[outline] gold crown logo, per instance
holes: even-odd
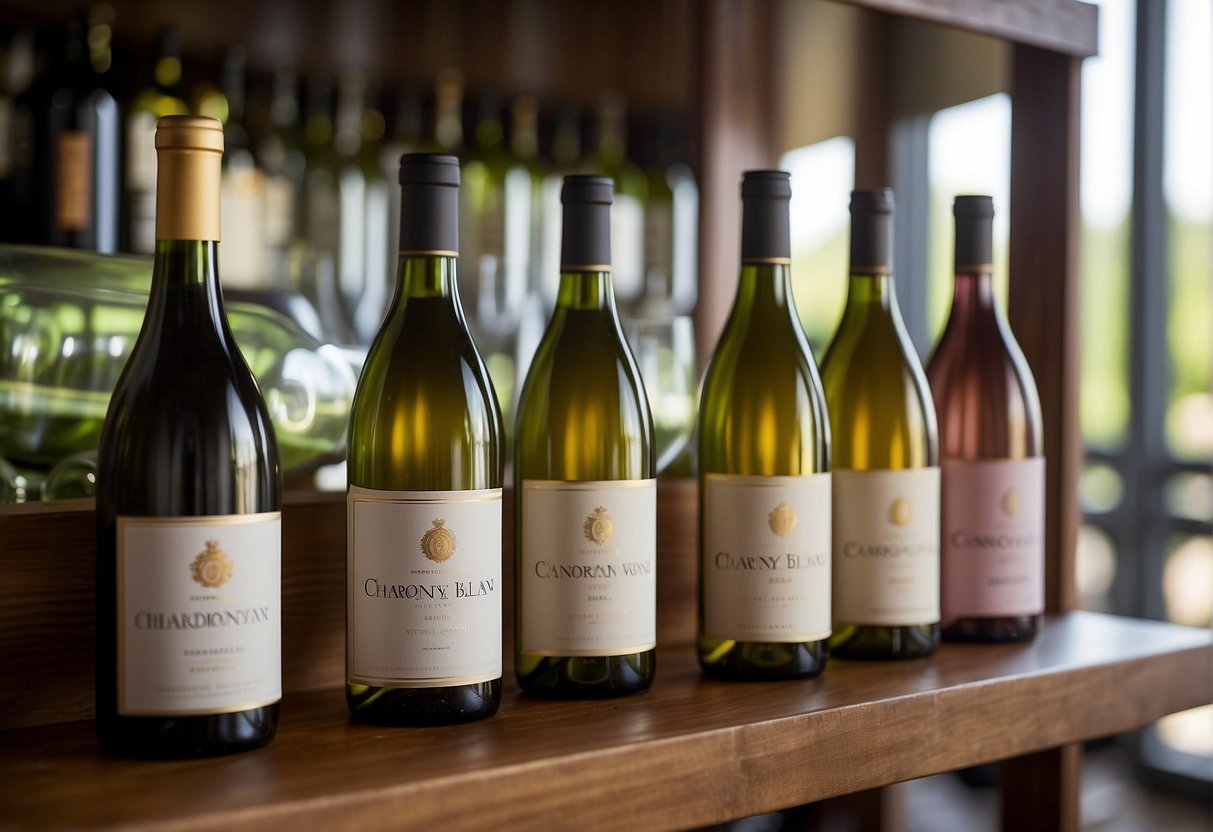
[[[909,500],[904,497],[899,497],[890,505],[889,514],[889,518],[890,522],[900,527],[904,527],[909,525],[913,518],[913,507]]]
[[[215,588],[224,584],[232,577],[234,570],[234,564],[223,550],[219,549],[219,543],[214,540],[207,540],[205,546],[205,550],[197,555],[191,565],[192,579],[206,588]]]
[[[436,562],[444,562],[452,557],[458,545],[457,539],[454,533],[445,527],[445,519],[437,518],[432,521],[433,528],[426,531],[421,538],[420,547],[426,558]]]
[[[1009,488],[1002,496],[998,504],[1005,515],[1012,518],[1018,515],[1020,508],[1020,496],[1016,488]]]
[[[614,535],[614,526],[612,517],[606,508],[602,506],[597,506],[593,513],[587,516],[583,528],[584,536],[589,540],[600,546],[612,539]]]
[[[796,512],[785,502],[780,502],[777,507],[768,514],[768,523],[772,532],[782,538],[786,538],[796,527],[798,520]]]

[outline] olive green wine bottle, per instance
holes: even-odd
[[[157,160],[154,273],[144,323],[111,399],[101,433],[98,455],[96,598],[96,727],[101,742],[111,752],[138,757],[176,757],[228,753],[262,746],[275,736],[281,695],[281,474],[275,433],[256,384],[227,324],[218,272],[222,127],[216,119],[171,114],[157,121],[154,142]]]
[[[460,172],[458,160],[449,155],[409,154],[402,157],[399,177],[402,188],[398,286],[385,320],[371,345],[352,405],[348,459],[347,704],[355,718],[377,724],[428,725],[466,722],[494,715],[500,702],[502,667],[501,593],[502,429],[499,405],[485,366],[470,335],[459,300],[456,277]]]
[[[592,176],[569,176],[564,180],[561,276],[556,308],[531,365],[520,400],[514,467],[516,492],[516,672],[521,688],[531,694],[559,698],[606,697],[648,689],[655,670],[656,488],[652,421],[641,377],[620,326],[612,288],[610,246],[611,179]]]
[[[939,641],[940,479],[935,411],[923,369],[905,330],[897,302],[891,268],[894,201],[890,188],[852,193],[849,291],[842,321],[821,365],[831,424],[833,461],[833,655],[849,658],[894,659],[932,655]]]
[[[705,377],[699,427],[700,493],[700,589],[698,655],[705,675],[729,679],[781,679],[816,676],[825,668],[830,631],[831,487],[829,468],[830,427],[822,385],[794,306],[790,281],[789,174],[781,171],[748,171],[742,181],[741,273],[734,305]]]

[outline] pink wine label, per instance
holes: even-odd
[[[1019,460],[944,460],[942,467],[942,611],[945,624],[957,618],[1035,615],[1043,611],[1044,458],[1038,457]]]

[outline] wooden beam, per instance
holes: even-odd
[[[1013,55],[1010,238],[1010,321],[1036,378],[1044,419],[1044,446],[1046,461],[1046,607],[1052,612],[1076,608],[1078,600],[1075,576],[1075,550],[1081,514],[1076,493],[1082,457],[1079,417],[1080,290],[1079,271],[1081,224],[1079,197],[1079,59],[1027,46],[1017,46]]]
[[[1008,832],[1019,830],[1033,830],[1037,832],[1078,832],[1081,828],[1078,796],[1080,792],[1081,776],[1082,746],[1077,743],[1006,760],[1000,766],[1000,777],[1002,789],[1001,814],[1002,828]]]
[[[700,130],[702,153],[700,216],[700,295],[695,317],[700,366],[707,365],[733,301],[739,265],[740,209],[740,177],[745,169],[771,167],[777,163],[777,122],[775,110],[775,68],[778,64],[771,45],[779,40],[773,36],[777,12],[771,0],[708,0],[701,8],[700,69]]]
[[[976,33],[990,35],[1015,43],[1034,46],[1059,53],[1082,57],[1094,55],[1097,51],[1097,8],[1092,4],[1075,0],[1017,0],[1013,2],[993,2],[989,0],[840,0],[851,5],[948,26]]]

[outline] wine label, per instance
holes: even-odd
[[[521,620],[520,644],[523,652],[552,656],[607,656],[643,652],[656,646],[656,479],[578,482],[523,480],[521,494],[520,590]]]
[[[833,620],[838,623],[878,626],[911,626],[939,622],[940,524],[940,468],[896,470],[833,471]]]
[[[831,631],[831,474],[821,473],[802,476],[759,477],[707,474],[705,480],[703,564],[704,633],[708,638],[755,642],[809,642],[827,638]]]
[[[193,517],[119,517],[117,523],[118,626],[118,713],[125,716],[187,716],[237,712],[274,703],[281,698],[281,512],[255,514]]]
[[[991,617],[1035,615],[1044,611],[1044,458],[1038,457],[1029,459],[980,461],[944,460],[942,468],[942,611],[945,622],[962,617]]]
[[[347,498],[348,524],[348,602],[347,651],[349,681],[379,687],[422,688],[473,684],[502,677],[501,525],[502,521],[502,489],[447,491],[383,491],[351,486]]]
[[[55,212],[55,220],[57,228],[68,231],[82,231],[88,228],[91,216],[92,164],[92,138],[84,131],[65,131],[58,137]]]

